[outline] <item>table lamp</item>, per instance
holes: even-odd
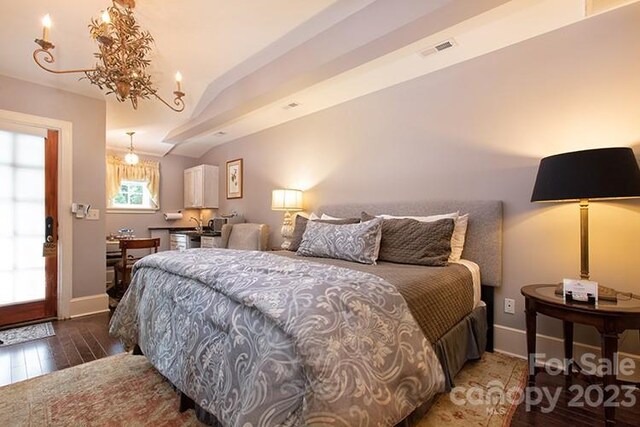
[[[560,154],[543,158],[540,163],[531,199],[532,202],[560,202],[579,201],[580,210],[581,279],[589,280],[589,258],[588,209],[590,200],[600,200],[630,198],[640,197],[640,170],[632,148],[610,148],[594,149]]]
[[[272,191],[272,211],[285,211],[283,225],[281,229],[281,234],[283,238],[283,242],[281,248],[285,250],[289,249],[293,235],[294,228],[291,213],[292,211],[302,211],[302,197],[303,193],[301,190],[289,189],[277,189]]]

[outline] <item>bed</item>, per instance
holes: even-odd
[[[500,202],[440,202],[324,206],[319,211],[338,217],[357,216],[363,211],[396,215],[428,215],[458,210],[471,214],[463,256],[470,263],[438,268],[382,263],[370,266],[329,259],[303,259],[291,253],[266,253],[220,250],[190,250],[179,254],[163,253],[145,258],[137,267],[130,288],[114,315],[110,331],[130,346],[137,345],[150,361],[214,425],[387,425],[410,424],[422,415],[436,395],[452,386],[455,375],[466,361],[479,358],[487,346],[487,329],[491,329],[490,289],[501,284],[501,229],[502,207]],[[477,275],[474,266],[480,269],[484,299],[480,302]]]

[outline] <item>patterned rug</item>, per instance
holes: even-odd
[[[526,384],[527,376],[527,361],[496,353],[485,353],[480,361],[468,362],[455,378],[455,386],[451,393],[441,395],[418,426],[423,427],[461,427],[475,426],[490,427],[509,426],[513,415],[518,405],[518,396],[523,390]]]
[[[0,426],[201,426],[192,410],[179,414],[177,396],[173,389],[142,356],[123,354],[102,359],[0,388]],[[515,406],[507,403],[455,405],[447,394],[442,394],[418,426],[499,426],[508,425]],[[499,383],[507,387],[523,387],[527,367],[524,361],[497,354],[487,353],[481,361],[468,364],[456,378],[457,393],[463,396],[466,389],[485,390]]]
[[[51,322],[43,323],[37,324],[0,331],[0,346],[6,346],[48,337],[56,335]]]

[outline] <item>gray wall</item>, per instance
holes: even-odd
[[[106,213],[106,233],[116,233],[119,228],[133,228],[137,237],[150,237],[148,226],[196,226],[193,221],[189,222],[189,217],[200,215],[197,210],[183,210],[183,171],[192,166],[200,164],[197,159],[174,155],[168,155],[161,158],[143,155],[139,158],[146,160],[160,161],[160,210],[155,213]],[[163,212],[175,212],[179,210],[183,211],[183,220],[168,222],[164,220]],[[110,154],[122,156],[126,153],[113,152],[109,151]],[[209,216],[209,211],[203,210],[203,216]]]
[[[503,314],[501,307],[496,312],[498,324],[524,330],[523,300],[519,291],[524,284],[554,282],[579,275],[578,206],[573,204],[541,205],[529,203],[539,158],[560,152],[603,146],[637,146],[640,138],[640,5],[633,5],[376,93],[212,149],[200,162],[222,165],[232,158],[244,158],[245,196],[240,200],[222,200],[221,209],[242,211],[249,221],[267,222],[272,228],[272,241],[278,241],[282,214],[270,211],[270,191],[281,186],[305,189],[305,205],[309,211],[324,203],[456,199],[498,199],[504,201],[504,284],[497,294],[499,305],[506,296],[517,299],[516,315]],[[640,202],[593,203],[591,206],[591,258],[593,279],[615,288],[640,293]],[[543,319],[540,333],[558,336],[558,323]],[[577,330],[578,341],[594,342],[589,330]],[[219,190],[224,194],[224,179]]]
[[[73,200],[90,204],[101,212],[100,221],[73,220],[73,298],[105,293],[105,249],[104,245],[105,223],[104,217],[105,199],[105,158],[106,108],[104,100],[98,100],[0,75],[0,109],[45,117],[72,122],[73,130]],[[60,215],[70,215],[70,211],[61,211]],[[39,228],[43,224],[33,224]]]

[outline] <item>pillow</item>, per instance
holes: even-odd
[[[464,215],[460,216],[456,219],[453,233],[451,241],[451,254],[449,258],[449,262],[458,262],[462,257],[466,235],[467,230],[468,226],[469,214]]]
[[[385,219],[413,219],[422,222],[428,222],[437,221],[437,220],[450,218],[456,220],[459,216],[459,211],[450,213],[437,215],[425,216],[396,216],[384,214],[380,215],[379,216]]]
[[[417,220],[423,222],[429,222],[447,218],[452,218],[455,222],[454,232],[453,233],[451,243],[451,254],[449,258],[449,262],[456,262],[460,260],[462,256],[468,225],[469,214],[463,215],[459,215],[459,211],[447,214],[427,216],[393,216],[384,214],[379,216],[385,219],[393,219],[408,218]]]
[[[409,264],[429,266],[446,266],[451,252],[451,240],[455,225],[453,218],[446,218],[434,221],[425,222],[409,218],[398,218],[396,219],[383,219],[379,260],[405,264]],[[363,212],[362,217],[363,222],[376,218]]]
[[[349,224],[342,225],[326,223],[318,221],[309,221],[301,243],[297,252],[298,255],[341,259],[366,264],[376,264],[380,247],[382,224],[383,219],[374,219],[365,223]]]
[[[334,217],[323,213],[320,219],[325,220],[340,220],[344,218],[342,218]]]
[[[322,220],[314,214],[308,218],[306,218],[296,214],[295,220],[293,237],[292,237],[290,246],[289,246],[288,250],[293,251],[297,251],[302,241],[303,236],[307,226],[308,221],[318,221],[323,223],[344,224],[353,224],[361,222],[359,218],[350,218],[331,220]],[[314,215],[316,219],[313,218]]]

